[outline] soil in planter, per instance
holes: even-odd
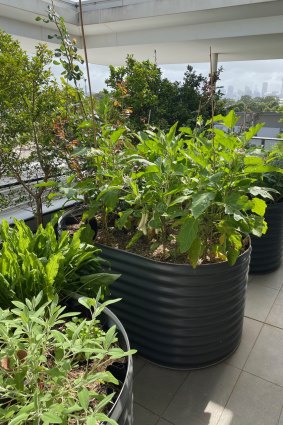
[[[119,230],[109,225],[107,231],[101,227],[101,221],[99,216],[97,216],[98,230],[96,238],[96,242],[103,244],[110,247],[119,249],[134,253],[147,258],[158,261],[177,264],[188,264],[188,258],[187,254],[181,254],[178,250],[176,238],[178,233],[175,229],[171,229],[170,235],[165,243],[160,243],[152,234],[152,238],[150,241],[148,236],[141,236],[137,242],[129,247],[128,246],[136,231]],[[224,262],[223,258],[206,258],[202,260],[202,264]],[[249,237],[243,237],[243,247],[240,253],[243,253],[249,246]]]

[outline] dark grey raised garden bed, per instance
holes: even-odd
[[[98,245],[102,250],[102,256],[111,262],[113,272],[122,274],[121,278],[112,285],[111,292],[113,298],[122,297],[122,301],[113,306],[113,310],[124,324],[132,345],[137,349],[140,355],[160,365],[175,368],[196,368],[208,366],[222,360],[233,352],[238,346],[240,342],[242,331],[248,270],[250,255],[250,249],[240,256],[236,264],[232,267],[225,263],[202,265],[195,269],[188,265],[179,265],[154,261],[128,252]]]
[[[267,233],[260,238],[254,236],[251,238],[252,242],[252,250],[250,268],[250,273],[265,273],[274,271],[280,267],[282,260],[283,236],[283,201],[278,203],[268,205],[265,218],[268,225]]]

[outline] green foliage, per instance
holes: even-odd
[[[10,307],[12,301],[18,300],[23,302],[26,298],[31,298],[42,291],[45,300],[52,300],[58,293],[61,299],[71,292],[77,292],[83,295],[93,296],[101,289],[103,296],[108,290],[108,286],[119,276],[103,272],[106,264],[98,255],[101,251],[84,240],[85,229],[83,228],[76,232],[72,239],[67,232],[63,232],[57,240],[52,221],[44,228],[40,225],[34,235],[23,221],[15,220],[15,227],[10,227],[4,219],[0,227],[0,234],[2,245],[0,252],[0,307],[5,308]]]
[[[238,119],[233,111],[226,116],[221,115],[214,117],[214,123],[218,122],[226,127],[226,131],[215,128],[210,120],[204,125],[200,119],[195,130],[183,126],[178,134],[176,124],[167,132],[149,130],[136,135],[139,141],[138,145],[130,147],[123,152],[124,169],[123,162],[119,162],[120,172],[120,181],[113,187],[109,178],[107,184],[107,175],[111,176],[116,173],[108,171],[104,183],[93,202],[97,210],[104,216],[106,208],[115,209],[119,217],[116,221],[116,228],[125,229],[134,235],[128,246],[129,248],[141,238],[147,239],[149,248],[151,244],[165,247],[171,240],[170,255],[173,260],[178,251],[187,256],[188,262],[194,266],[201,263],[228,260],[230,264],[234,264],[238,256],[245,248],[245,235],[251,233],[259,236],[267,231],[264,216],[266,205],[262,198],[272,198],[269,189],[258,187],[258,177],[266,173],[280,170],[270,164],[248,145],[253,134],[258,131],[259,125],[241,134],[234,134],[233,129]],[[100,171],[97,163],[97,173],[101,173],[104,168]],[[118,191],[114,198],[113,189]],[[98,202],[105,199],[105,205]]]
[[[162,128],[167,129],[178,121],[180,125],[195,125],[197,117],[200,113],[207,118],[211,113],[210,93],[207,79],[194,71],[192,66],[188,65],[184,78],[182,83],[175,82],[171,82],[167,79],[162,77],[161,69],[156,65],[148,61],[139,62],[129,55],[124,66],[116,68],[110,65],[110,75],[106,82],[111,89],[110,94],[113,99],[114,108],[111,108],[111,115],[113,122],[123,122],[135,131],[145,128],[146,124],[154,125]],[[221,111],[218,107],[221,94],[218,90],[216,96],[217,112]]]
[[[118,380],[106,368],[116,360],[134,354],[134,350],[126,352],[117,347],[116,329],[114,325],[107,331],[102,330],[98,317],[105,307],[110,301],[98,306],[97,300],[89,299],[81,299],[81,303],[89,310],[90,319],[81,319],[75,318],[79,313],[64,313],[64,307],[59,307],[57,297],[52,301],[42,304],[44,299],[43,293],[39,293],[35,298],[23,302],[14,301],[12,310],[0,310],[0,357],[1,361],[0,374],[0,413],[1,421],[9,425],[34,423],[43,425],[54,424],[67,424],[78,423],[97,424],[104,421],[112,425],[118,424],[107,416],[113,403],[114,391],[108,394],[103,390],[103,386],[111,384],[111,388],[117,389]]]
[[[259,186],[262,186],[263,188],[267,187],[273,189],[272,193],[273,199],[271,200],[281,201],[283,197],[283,174],[270,170],[270,172],[264,173],[260,178],[258,182]],[[271,151],[267,151],[263,150],[259,153],[260,159],[271,167],[275,167],[281,169],[283,173],[283,143],[280,142],[275,145]]]
[[[1,31],[0,36],[0,164],[0,176],[9,176],[14,178],[21,186],[36,216],[38,225],[42,222],[42,206],[44,199],[50,190],[47,186],[33,186],[26,183],[26,179],[34,179],[43,180],[46,184],[50,178],[58,181],[64,165],[64,144],[55,143],[55,129],[58,121],[66,116],[65,106],[67,97],[65,90],[61,89],[51,74],[50,68],[54,54],[44,45],[37,46],[35,55],[31,57],[21,48],[19,43],[9,35]]]
[[[275,96],[256,97],[254,98],[248,95],[244,95],[237,101],[231,99],[225,100],[229,108],[234,110],[237,112],[253,113],[266,112],[275,111],[279,111],[279,98]]]

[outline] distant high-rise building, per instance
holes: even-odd
[[[263,82],[262,85],[262,97],[265,97],[267,93],[268,89],[268,84],[267,82]]]
[[[283,96],[283,79],[282,77],[282,82],[281,86],[280,97],[282,100]]]
[[[234,98],[234,87],[231,85],[229,85],[227,91],[227,98],[231,98],[230,99]]]
[[[253,96],[252,95],[252,91],[250,87],[249,86],[245,86],[245,95]]]

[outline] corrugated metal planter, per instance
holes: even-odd
[[[280,267],[282,260],[283,234],[283,201],[278,203],[268,205],[265,216],[268,226],[268,232],[260,238],[254,237],[251,238],[252,242],[252,250],[250,268],[250,273],[265,273],[273,271]]]
[[[132,356],[127,357],[127,368],[126,373],[124,379],[124,383],[115,403],[110,412],[109,417],[115,420],[120,425],[133,425],[133,363]],[[116,324],[117,332],[118,330],[119,345],[126,351],[130,350],[130,345],[128,337],[126,332],[122,324],[112,311],[105,307],[104,313],[106,318],[107,325],[110,327]],[[119,380],[121,380],[119,376],[112,370],[113,375]]]
[[[108,415],[112,419],[116,421],[120,425],[133,425],[133,361],[132,356],[127,356],[127,364],[120,364],[120,367],[111,366],[111,372],[119,381],[123,383],[122,387],[118,396]],[[102,325],[108,328],[114,325],[116,326],[119,345],[124,351],[130,350],[130,343],[125,328],[115,314],[108,308],[104,308],[103,312],[100,318]],[[77,294],[73,294],[72,298],[68,299],[68,309],[74,311],[78,310],[83,312],[87,311],[76,301],[81,296]],[[108,425],[107,424],[103,422],[104,425]]]
[[[114,311],[123,323],[129,336],[131,342],[142,356],[156,363],[167,367],[192,369],[209,366],[222,360],[231,354],[238,346],[240,342],[242,331],[248,270],[250,255],[250,248],[239,257],[235,265],[231,267],[226,262],[200,266],[194,269],[189,265],[181,265],[159,262],[120,250],[98,245],[102,250],[102,256],[111,261],[113,271],[122,275],[120,279],[112,285],[111,292],[113,298],[122,297],[122,301],[112,307]]]
[[[78,225],[81,221],[83,215],[86,210],[86,207],[80,204],[76,205],[70,209],[66,210],[61,216],[58,221],[58,231],[59,233],[65,230],[68,230],[69,226],[76,225]],[[94,232],[94,239],[95,239],[97,232],[97,222],[96,220],[93,216],[91,219],[86,221],[90,226]]]

